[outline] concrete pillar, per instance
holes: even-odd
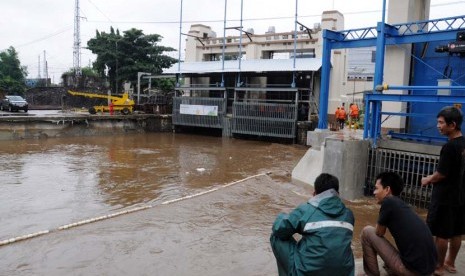
[[[409,85],[410,75],[411,46],[409,44],[388,46],[386,49],[384,69],[384,83],[392,85]],[[425,20],[429,19],[430,0],[395,0],[389,1],[387,21],[388,24],[395,24]],[[382,124],[383,130],[390,130],[401,131],[405,129],[405,117],[397,116],[392,116]],[[383,111],[400,112],[405,112],[406,108],[406,103],[386,102],[383,105]],[[408,91],[385,91],[384,94],[406,94]],[[384,115],[381,121],[386,119]]]
[[[328,137],[325,141],[325,151],[322,172],[329,173],[338,177],[340,184],[339,192],[341,197],[347,200],[353,200],[361,198],[363,195],[365,178],[367,170],[369,143],[369,141],[365,140],[349,140],[339,139],[335,137]]]
[[[368,140],[362,140],[362,131],[348,130],[339,132],[321,131],[309,131],[307,140],[312,146],[299,162],[292,172],[292,182],[295,183],[313,186],[315,180],[318,175],[322,173],[329,173],[338,177],[340,184],[340,188],[339,192],[342,198],[349,200],[359,199],[363,196],[365,179],[368,161],[368,154],[370,143]]]

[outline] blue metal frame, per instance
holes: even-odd
[[[340,31],[323,30],[323,44],[321,86],[320,99],[320,107],[318,129],[327,129],[330,70],[331,50],[336,49],[348,48],[367,47],[376,45],[376,61],[373,94],[367,95],[365,102],[365,106],[364,139],[373,139],[373,146],[375,147],[381,128],[381,105],[382,101],[403,101],[408,102],[417,101],[413,98],[403,98],[410,95],[386,95],[376,91],[375,87],[382,84],[383,79],[384,51],[386,45],[406,44],[436,41],[455,40],[457,31],[465,29],[465,15],[460,16],[391,25],[384,23],[385,0],[383,3],[383,21],[378,23],[376,28],[372,27]],[[465,102],[465,97],[425,95],[426,96],[414,96],[420,97],[422,102],[438,102],[438,100],[447,103]],[[399,88],[415,90],[416,89],[464,89],[464,86],[456,87],[420,87],[390,86],[389,89]]]
[[[419,134],[411,134],[401,133],[397,133],[393,131],[389,131],[388,133],[392,138],[396,138],[406,140],[411,140],[427,142],[429,143],[436,142],[442,143],[447,141],[447,137],[437,137],[427,136]]]
[[[397,102],[422,103],[434,103],[453,104],[458,103],[465,104],[465,97],[461,96],[430,95],[416,95],[394,94],[381,94],[378,93],[374,94],[366,94],[366,101],[369,103],[380,103],[383,101]],[[394,138],[405,139],[429,142],[442,142],[446,140],[446,138],[428,136],[419,134],[403,133],[397,133],[389,130],[388,134]],[[406,116],[425,116],[425,114],[412,113],[392,112],[380,112],[380,116],[383,115]],[[377,136],[375,135],[373,142],[376,147],[376,142]],[[409,87],[410,89],[414,89],[416,87]],[[423,87],[417,87],[421,89]],[[400,88],[402,90],[404,89]]]

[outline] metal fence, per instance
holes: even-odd
[[[378,148],[374,148],[369,151],[368,169],[365,184],[365,195],[373,195],[376,176],[380,173],[386,171],[394,171],[401,175],[405,183],[405,186],[401,196],[403,200],[417,207],[423,208],[427,208],[430,201],[432,188],[431,184],[425,187],[421,187],[421,178],[434,173],[440,156],[434,155],[420,154],[416,153]]]
[[[297,117],[296,104],[272,103],[260,102],[233,102],[232,134],[242,134],[263,136],[285,138],[295,138]]]
[[[174,97],[173,100],[173,110],[172,121],[173,125],[192,126],[214,128],[223,128],[223,118],[225,114],[226,99],[222,98],[195,97],[194,97]],[[210,106],[218,106],[218,112],[217,116],[184,114],[180,114],[180,108],[181,104],[189,105]]]

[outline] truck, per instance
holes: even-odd
[[[109,99],[110,105],[104,105],[94,106],[89,108],[89,114],[95,114],[98,112],[108,112],[112,113],[114,111],[118,111],[125,115],[131,114],[133,112],[135,103],[134,100],[129,98],[129,94],[126,92],[121,95],[123,96],[117,96],[109,95],[94,93],[80,92],[68,90],[68,93],[74,96],[82,96],[90,98],[102,98]]]

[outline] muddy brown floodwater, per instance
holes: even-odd
[[[52,230],[47,235],[0,246],[0,275],[272,275],[276,273],[273,256],[268,243],[269,232],[274,218],[280,211],[289,211],[298,204],[306,201],[311,193],[311,188],[290,184],[291,171],[308,148],[302,146],[182,134],[155,133],[108,137],[96,137],[11,141],[0,141],[0,241],[44,230]],[[371,198],[348,203],[355,214],[354,248],[356,256],[360,257],[359,234],[362,227],[375,222],[378,209]],[[57,230],[60,226],[133,208],[140,206],[152,206],[149,209],[65,230]],[[254,175],[257,176],[227,187],[222,186]],[[204,195],[189,197],[213,188],[219,189]],[[184,198],[177,202],[166,204],[169,200]]]

